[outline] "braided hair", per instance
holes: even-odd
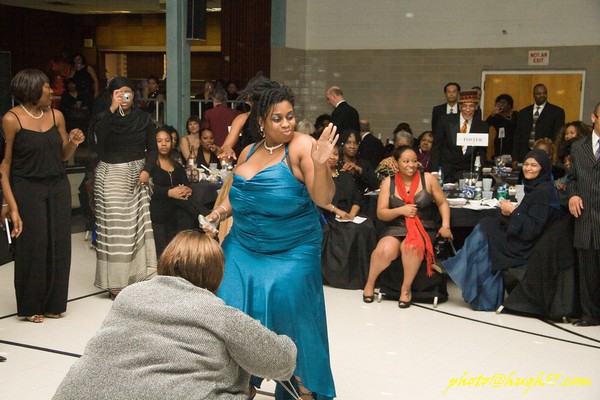
[[[248,120],[250,127],[249,132],[253,139],[253,142],[256,142],[262,138],[262,133],[260,132],[259,119],[266,121],[269,113],[274,105],[287,100],[293,107],[295,99],[293,92],[289,87],[278,84],[280,83],[263,78],[267,80],[261,83],[262,91],[253,93],[253,105]]]

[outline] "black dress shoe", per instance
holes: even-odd
[[[1,356],[0,356],[0,362],[8,360],[5,358],[7,357]]]
[[[585,327],[596,326],[600,325],[600,323],[597,321],[585,318],[583,318],[573,322],[573,326],[580,327]]]

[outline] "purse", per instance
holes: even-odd
[[[434,256],[435,260],[444,260],[456,254],[456,251],[454,246],[452,240],[438,236],[435,240],[433,244]]]

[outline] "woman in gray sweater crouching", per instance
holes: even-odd
[[[84,354],[72,367],[60,385],[53,399],[245,399],[253,395],[248,393],[250,374],[281,380],[290,379],[296,363],[296,346],[287,336],[277,335],[241,311],[225,305],[215,294],[223,277],[224,257],[220,247],[214,240],[196,231],[185,231],[178,234],[165,249],[158,262],[158,276],[148,281],[137,283],[126,288],[121,292],[99,330],[87,345]]]

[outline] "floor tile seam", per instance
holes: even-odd
[[[42,351],[55,354],[72,357],[79,358],[81,357],[81,354],[74,353],[56,349],[45,347],[32,345],[24,343],[17,342],[0,339],[0,343],[9,346],[13,346],[20,347],[32,350]]]
[[[512,331],[559,341],[567,343],[599,349],[600,349],[600,346],[579,342],[555,337],[511,327],[499,325],[494,323],[480,320],[432,308],[413,303],[414,306],[427,310],[445,315],[470,321]],[[551,325],[554,327],[565,331],[579,337],[595,342],[600,342],[593,338],[583,335],[577,333],[555,325]],[[543,322],[547,322],[543,319],[538,319]]]
[[[71,299],[67,300],[68,303],[84,299],[98,295],[106,293],[106,290],[102,290],[96,292],[84,295]],[[13,314],[9,314],[2,316],[0,316],[0,320],[6,319],[12,317],[17,316],[17,313],[11,313]]]

